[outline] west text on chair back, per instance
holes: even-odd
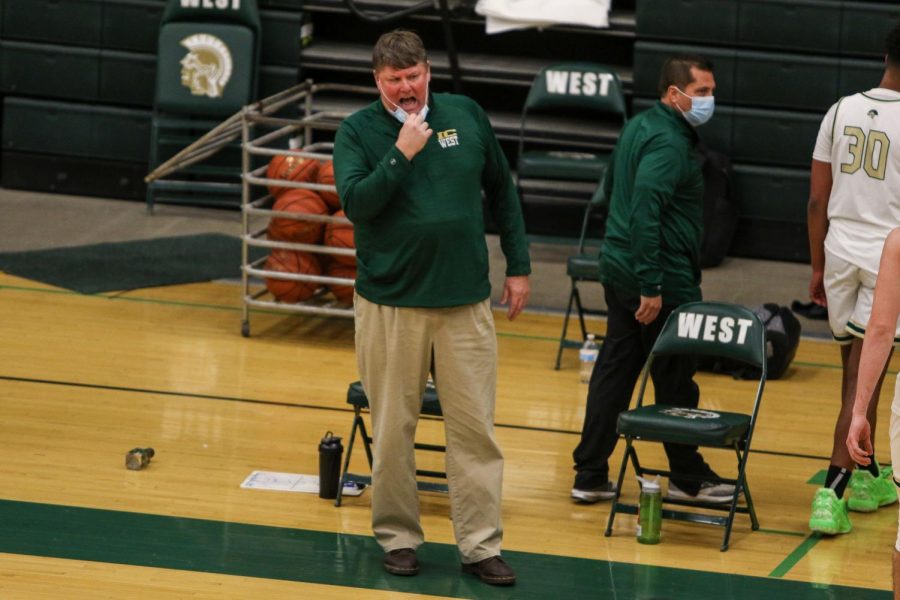
[[[576,235],[582,212],[605,168],[611,150],[626,119],[626,107],[620,79],[615,71],[603,65],[573,61],[546,67],[535,76],[522,110],[518,141],[517,182],[525,210],[526,230],[531,234],[543,234],[564,227],[567,238]]]
[[[766,366],[766,355],[765,326],[751,309],[743,306],[716,302],[695,302],[682,305],[670,315],[652,349],[652,354],[657,356],[678,354],[716,356],[738,360],[765,370]]]
[[[527,97],[525,106],[527,110],[550,109],[586,108],[612,115],[624,121],[626,109],[621,82],[615,71],[601,64],[582,62],[572,62],[545,67],[537,75]]]
[[[607,153],[590,152],[577,152],[577,147],[564,147],[565,142],[549,140],[533,143],[528,131],[529,120],[536,115],[555,116],[564,118],[585,115],[609,121],[610,126],[618,131],[626,121],[626,107],[621,82],[614,71],[602,65],[590,63],[565,63],[544,68],[535,77],[524,105],[520,124],[519,147],[519,173],[528,177],[546,177],[552,179],[571,179],[597,182],[601,176]],[[550,145],[561,147],[556,151],[546,149]]]

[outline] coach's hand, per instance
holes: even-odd
[[[652,323],[657,318],[662,306],[662,296],[657,296],[653,297],[641,296],[641,302],[639,308],[635,313],[635,317],[638,322],[645,325]]]
[[[855,463],[865,466],[870,464],[873,451],[870,426],[865,415],[854,414],[851,423],[846,441],[848,452]]]
[[[502,295],[500,301],[501,305],[509,304],[507,317],[510,321],[514,320],[527,304],[530,293],[530,285],[528,276],[510,276],[506,278]]]
[[[395,145],[404,155],[410,161],[422,150],[433,132],[429,127],[429,125],[419,113],[408,116],[402,126]]]

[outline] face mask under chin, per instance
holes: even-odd
[[[407,112],[402,109],[399,105],[390,100],[380,87],[380,85],[377,86],[382,97],[390,104],[394,106],[394,109],[391,113],[401,124],[405,122],[409,116]],[[429,85],[426,83],[425,95],[426,103],[420,112],[423,118],[426,118],[429,111],[429,107],[427,103],[429,92]]]

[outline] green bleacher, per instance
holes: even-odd
[[[0,93],[2,97],[2,150],[0,183],[6,187],[131,199],[144,199],[151,123],[155,89],[157,40],[166,0],[4,0],[0,5]],[[258,95],[263,98],[299,82],[301,41],[306,16],[294,3],[260,0],[260,18],[263,30]]]
[[[900,4],[829,0],[638,0],[636,8],[636,37],[634,60],[634,110],[644,110],[654,102],[659,65],[669,54],[685,52],[704,55],[714,62],[717,85],[715,118],[698,131],[710,146],[730,156],[734,163],[734,189],[740,205],[741,219],[731,251],[732,255],[779,260],[808,261],[809,255],[806,228],[806,206],[809,190],[809,164],[822,115],[838,97],[876,87],[883,73],[884,37],[900,16]]]
[[[734,190],[743,213],[731,254],[758,258],[807,261],[805,217],[810,156],[822,114],[837,97],[876,86],[882,72],[883,37],[900,16],[898,3],[831,0],[613,0],[609,29],[568,26],[485,35],[483,18],[473,12],[474,0],[453,0],[450,21],[461,68],[456,83],[441,17],[435,9],[407,17],[389,25],[367,22],[351,14],[344,0],[259,0],[261,35],[258,97],[266,97],[308,77],[320,82],[371,85],[371,45],[381,32],[397,26],[419,31],[429,49],[436,90],[451,91],[457,84],[486,108],[511,165],[516,165],[520,114],[532,80],[542,67],[573,60],[608,64],[621,79],[630,115],[653,104],[660,62],[677,51],[707,55],[716,64],[717,116],[699,131],[708,145],[728,155],[734,163]],[[2,97],[0,184],[8,187],[143,200],[142,175],[146,173],[156,76],[156,46],[165,0],[4,0],[0,6],[0,93]],[[559,192],[564,201],[549,201],[522,191],[538,218],[532,233],[575,240],[592,186],[574,185]],[[609,149],[615,144],[616,128],[587,131],[549,118],[528,126],[528,138],[568,144],[577,152],[589,145]],[[417,3],[413,0],[356,0],[364,10],[381,13]],[[321,98],[322,106],[337,110],[359,109],[360,99],[337,95]],[[304,24],[313,26],[312,42],[303,48]]]

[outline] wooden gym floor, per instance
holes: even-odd
[[[396,578],[380,570],[380,551],[370,535],[369,491],[337,508],[313,494],[240,489],[240,483],[254,470],[316,474],[318,441],[328,429],[347,437],[352,414],[345,402],[346,386],[356,378],[352,322],[271,311],[251,313],[252,338],[241,338],[239,286],[224,281],[85,296],[0,273],[0,479],[0,598],[329,598],[386,597],[541,598],[563,595],[621,598],[889,597],[891,551],[898,523],[896,506],[867,515],[853,514],[854,532],[831,540],[808,534],[810,499],[827,463],[840,379],[838,351],[829,343],[804,339],[788,379],[768,383],[747,473],[763,529],[751,533],[747,516],[738,516],[729,552],[719,552],[722,528],[664,522],[661,545],[637,545],[634,517],[620,516],[612,538],[602,537],[610,504],[577,505],[567,497],[572,483],[571,455],[582,423],[586,386],[578,384],[576,352],[567,351],[561,371],[552,370],[561,316],[525,314],[512,325],[496,312],[500,345],[497,434],[506,456],[504,491],[505,554],[520,576],[513,589],[493,589],[459,572],[445,494],[421,493],[422,518],[427,538],[420,577]],[[698,379],[708,407],[734,409],[753,394],[753,384],[701,373]],[[124,469],[124,452],[136,446],[153,446],[157,454],[148,468],[137,472]],[[887,460],[887,422],[897,363],[885,383],[878,440],[882,459]],[[721,473],[733,472],[733,453],[706,451],[707,460]],[[418,439],[437,442],[442,438],[439,421],[422,420]],[[361,446],[356,446],[352,471],[368,473]],[[421,454],[421,464],[440,467],[440,457]],[[648,462],[663,456],[649,445],[641,456]],[[626,496],[636,498],[637,483],[627,479]]]

